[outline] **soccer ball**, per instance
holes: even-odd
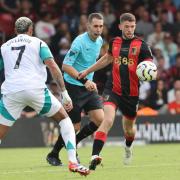
[[[157,68],[155,64],[153,62],[149,61],[144,61],[139,64],[138,65],[136,71],[137,77],[138,75],[139,80],[144,81],[149,81],[156,80],[157,74]]]

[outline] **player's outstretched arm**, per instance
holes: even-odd
[[[84,83],[85,88],[89,91],[97,91],[97,88],[95,83],[87,79],[80,79],[78,78],[79,74],[79,72],[73,67],[71,65],[63,64],[62,67],[63,71],[65,72],[75,79],[79,80],[83,85]]]
[[[106,53],[106,54],[99,59],[96,63],[84,71],[79,74],[78,79],[81,79],[86,77],[89,73],[94,72],[105,67],[112,62],[113,58],[112,56]]]
[[[49,59],[49,60],[44,61],[47,66],[48,67],[53,78],[56,82],[57,84],[60,88],[62,92],[62,99],[63,97],[62,101],[64,106],[67,111],[69,111],[73,108],[72,103],[72,101],[68,94],[67,90],[66,90],[64,81],[61,70],[59,68],[55,61],[53,59]]]
[[[68,74],[75,79],[77,79],[79,72],[73,67],[71,65],[63,64],[62,66],[62,70]]]

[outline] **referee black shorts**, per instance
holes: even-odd
[[[92,91],[92,92],[87,90],[84,86],[79,86],[75,85],[65,82],[66,88],[72,100],[73,104],[73,109],[69,112],[68,113],[73,123],[77,123],[81,121],[81,113],[83,109],[86,112],[88,112],[92,110],[101,109],[103,108],[102,102],[102,98],[99,96],[97,92]]]
[[[119,109],[122,113],[125,116],[130,119],[134,119],[136,117],[137,113],[137,111],[139,99],[137,96],[121,96],[111,91],[105,91],[103,94],[104,104],[114,104],[117,110],[118,107]]]

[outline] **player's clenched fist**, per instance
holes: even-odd
[[[85,87],[88,91],[97,91],[97,88],[96,83],[93,82],[89,80],[88,79],[84,85]]]

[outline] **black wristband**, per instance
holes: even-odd
[[[86,83],[88,79],[87,78],[84,78],[80,79],[76,79],[79,81],[83,84],[85,84]]]

